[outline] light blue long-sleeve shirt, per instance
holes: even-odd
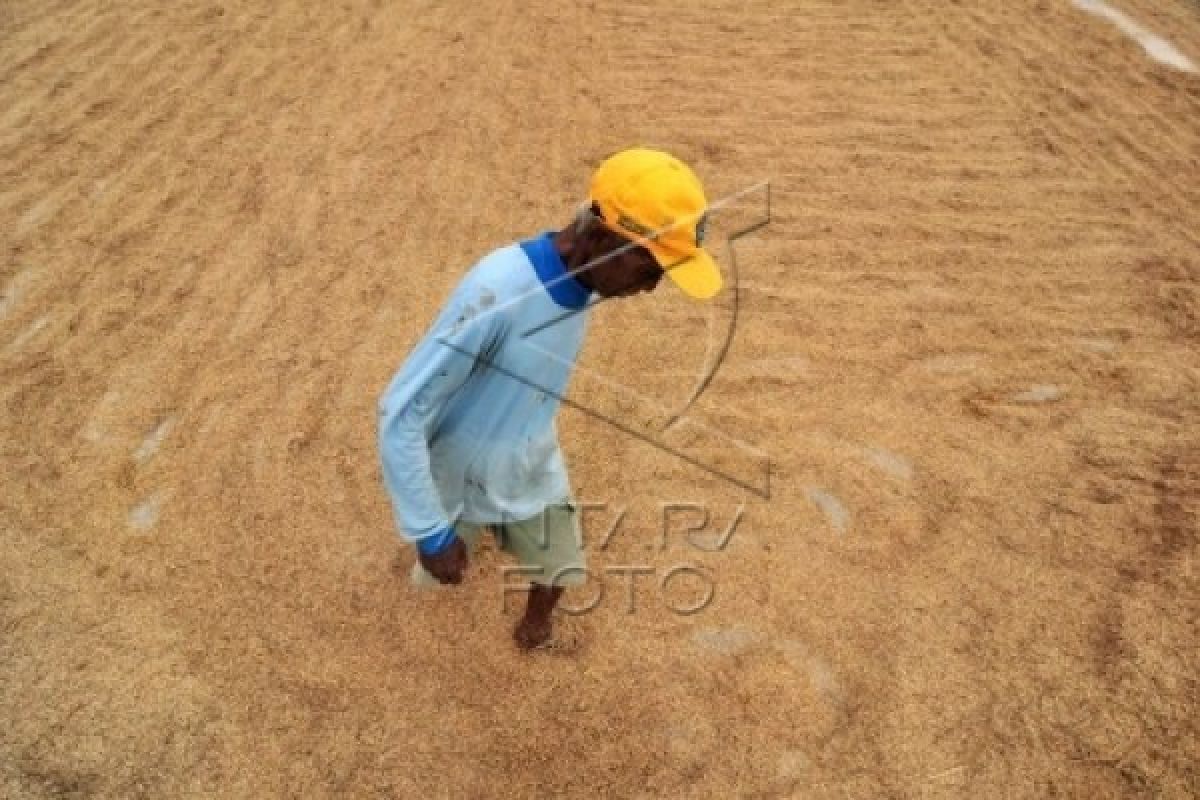
[[[554,420],[583,341],[590,292],[568,273],[548,234],[494,251],[477,263],[458,285],[430,329],[410,353],[379,402],[379,442],[384,481],[392,502],[401,537],[413,541],[440,536],[458,520],[483,525],[530,518],[569,495],[569,482]]]

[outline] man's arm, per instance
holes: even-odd
[[[441,411],[466,381],[479,360],[501,333],[503,325],[502,315],[489,309],[483,311],[470,292],[457,292],[431,329],[412,351],[380,400],[379,409],[379,442],[384,481],[392,501],[400,534],[405,539],[416,542],[423,555],[434,555],[447,551],[456,539],[433,480],[430,464],[429,443]]]

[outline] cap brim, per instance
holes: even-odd
[[[687,295],[695,299],[704,300],[710,299],[719,292],[723,284],[721,273],[712,257],[703,249],[698,249],[681,263],[677,253],[651,247],[652,252],[671,280]]]

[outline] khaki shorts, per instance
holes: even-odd
[[[493,525],[478,525],[460,521],[456,526],[457,535],[465,542],[469,553],[473,555],[480,537],[489,530],[494,534],[501,550],[515,556],[522,569],[520,576],[540,585],[577,586],[586,582],[586,568],[578,510],[572,499],[546,507],[541,514],[526,520]],[[439,582],[416,561],[411,572],[412,583],[417,586],[441,586]]]

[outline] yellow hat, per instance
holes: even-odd
[[[708,299],[717,293],[722,285],[721,274],[713,259],[702,247],[706,217],[707,201],[700,181],[685,164],[665,152],[638,148],[619,152],[602,163],[591,181],[590,198],[599,209],[602,220],[610,230],[647,248],[672,280],[685,294],[698,299]]]

